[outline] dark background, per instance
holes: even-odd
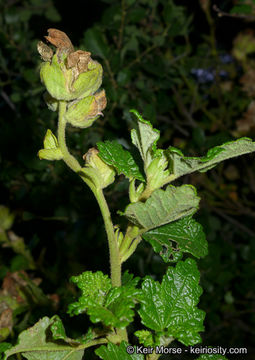
[[[42,97],[44,90],[39,78],[40,59],[35,44],[47,34],[47,29],[53,27],[66,32],[76,47],[90,50],[93,57],[102,63],[104,70],[103,86],[106,91],[108,104],[103,117],[91,128],[84,130],[69,128],[68,141],[73,153],[79,158],[99,140],[118,138],[123,143],[129,141],[129,131],[134,121],[128,110],[135,107],[161,131],[160,147],[177,146],[187,155],[204,155],[209,148],[242,136],[255,137],[254,70],[255,39],[254,26],[255,5],[251,0],[245,9],[240,1],[208,1],[130,0],[122,1],[113,0],[75,1],[9,0],[0,2],[0,182],[1,202],[15,217],[8,230],[8,239],[18,236],[19,246],[1,236],[0,280],[16,300],[9,325],[10,333],[2,340],[15,341],[18,332],[30,326],[42,316],[57,313],[62,317],[71,336],[78,336],[87,323],[83,316],[70,319],[66,314],[67,306],[77,294],[77,289],[69,283],[69,277],[87,270],[109,272],[108,252],[104,230],[98,207],[93,197],[78,178],[60,162],[40,161],[37,156],[47,129],[56,130],[56,114],[47,109]],[[203,294],[199,307],[207,312],[203,337],[204,345],[249,347],[251,354],[242,358],[253,359],[254,350],[255,300],[254,284],[255,264],[254,198],[255,190],[254,154],[227,161],[206,174],[195,174],[184,177],[177,184],[190,183],[196,186],[202,199],[201,208],[196,217],[203,225],[209,244],[209,256],[199,261]],[[123,266],[136,275],[154,274],[159,281],[168,267],[152,250],[149,244],[141,243],[135,255]],[[116,183],[105,191],[116,225],[122,222],[115,212],[127,204],[127,183],[120,177]],[[218,5],[225,13],[237,12],[238,15],[218,17],[212,5]],[[27,289],[13,275],[21,272],[25,278]],[[5,216],[0,210],[0,225]],[[22,301],[17,296],[18,289],[22,294]],[[0,302],[5,300],[1,291]]]

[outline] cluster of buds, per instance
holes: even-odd
[[[47,93],[45,96],[46,103],[51,110],[57,110],[59,101],[64,101],[67,103],[66,120],[75,127],[84,128],[91,126],[96,119],[102,114],[102,110],[106,107],[106,98],[104,90],[98,91],[102,82],[102,66],[97,62],[91,59],[91,53],[86,51],[80,50],[75,51],[71,42],[67,35],[62,31],[55,29],[48,29],[48,36],[45,36],[46,40],[56,48],[55,54],[52,49],[42,42],[38,42],[38,50],[43,60],[40,71],[41,80],[47,89]]]

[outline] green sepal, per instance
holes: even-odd
[[[58,109],[59,101],[54,98],[47,92],[46,92],[43,97],[45,102],[46,102],[46,104],[49,110],[54,111],[54,112]]]
[[[106,101],[105,92],[106,91],[102,90],[94,95],[88,96],[79,100],[76,100],[69,105],[66,114],[65,112],[65,117],[69,123],[75,127],[84,128],[91,126],[96,119],[98,119],[99,115],[102,115],[102,111],[106,105]]]
[[[59,147],[58,148],[58,143],[57,139],[53,133],[48,129],[45,136],[44,141],[44,149],[39,150],[38,155],[40,159],[53,160],[59,160],[63,158],[63,155]]]
[[[73,73],[72,69],[67,69],[64,63],[64,58],[59,62],[57,54],[55,54],[52,59],[52,62],[44,62],[42,63],[40,72],[41,80],[45,86],[50,95],[57,100],[71,101],[72,100],[82,98],[91,95],[97,91],[101,85],[102,81],[102,66],[98,63],[94,61],[90,61],[88,65],[88,71],[79,74],[77,79],[75,79]]]
[[[82,170],[85,175],[86,176],[90,177],[91,181],[94,183],[97,188],[101,188],[102,189],[108,186],[114,182],[115,178],[115,172],[114,168],[103,161],[98,155],[98,150],[94,148],[91,148],[83,157],[85,160],[85,166]]]

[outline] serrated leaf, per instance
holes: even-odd
[[[128,205],[124,214],[130,221],[147,231],[189,215],[193,214],[198,209],[199,199],[193,186],[189,185],[183,185],[179,187],[175,187],[170,185],[165,190],[159,189],[155,190],[149,198],[144,202],[138,202]]]
[[[127,287],[124,286],[120,287],[115,287],[110,290],[106,297],[105,302],[102,306],[93,306],[89,307],[87,312],[90,316],[90,319],[93,323],[102,322],[107,326],[111,326],[119,328],[123,328],[129,325],[133,321],[134,313],[133,309],[138,299],[141,298],[141,291],[132,287]]]
[[[195,360],[228,360],[225,356],[212,354],[204,354],[202,355],[198,358]]]
[[[134,335],[139,338],[139,343],[143,344],[146,347],[153,346],[155,344],[154,341],[152,332],[147,330],[139,330],[134,333]]]
[[[141,354],[136,354],[135,351],[135,346],[134,349],[134,354],[128,354],[127,351],[128,344],[125,342],[121,342],[120,346],[110,343],[106,346],[102,346],[95,351],[95,352],[101,359],[106,360],[144,360],[144,356]]]
[[[116,141],[110,141],[100,142],[96,144],[100,152],[99,153],[100,158],[109,165],[113,166],[117,170],[118,174],[123,174],[130,179],[134,178],[139,180],[144,181],[144,177],[140,171],[139,168],[130,152],[126,150]]]
[[[66,335],[64,326],[59,316],[56,315],[52,317],[51,322],[50,330],[51,330],[53,340],[61,340],[71,345],[79,345],[80,343],[80,341],[75,340],[68,337]]]
[[[165,262],[169,262],[170,257],[174,254],[177,250],[181,252],[187,252],[198,258],[206,256],[208,252],[208,244],[206,240],[205,234],[203,230],[203,227],[190,216],[183,218],[179,220],[157,228],[147,232],[142,235],[144,239],[150,243],[153,247],[155,252],[159,253]],[[173,246],[172,241],[177,244],[177,248]]]
[[[132,129],[131,132],[131,136],[132,142],[139,150],[141,156],[145,164],[145,167],[149,166],[153,156],[151,152],[156,150],[156,144],[160,136],[160,135],[159,131],[153,128],[149,121],[144,120],[140,114],[135,110],[130,110],[130,112],[134,113],[136,116],[138,120],[138,129]]]
[[[139,301],[141,297],[141,291],[135,288],[137,281],[136,279],[130,280],[127,284],[120,287],[112,287],[110,279],[107,276],[100,272],[94,273],[90,272],[86,272],[78,276],[70,278],[82,291],[82,295],[78,300],[78,302],[70,304],[68,310],[71,315],[76,315],[85,312],[90,316],[90,320],[94,323],[101,322],[108,326],[123,328],[133,321],[134,314],[133,309],[137,301]]]
[[[70,304],[68,308],[68,313],[72,315],[77,315],[87,310],[88,306],[92,306],[103,305],[104,301],[107,294],[111,288],[111,282],[108,276],[99,271],[95,273],[88,271],[78,276],[73,276],[70,280],[76,284],[82,293],[81,297],[78,300],[78,302]]]
[[[223,144],[210,149],[204,157],[188,157],[184,156],[180,150],[175,148],[171,147],[165,152],[170,160],[170,173],[172,173],[171,178],[172,181],[184,175],[197,171],[204,172],[212,168],[222,161],[245,154],[250,153],[255,151],[255,142],[248,138],[240,138],[240,139]]]
[[[8,359],[12,355],[17,353],[21,353],[23,357],[29,360],[81,360],[83,355],[84,351],[83,349],[76,348],[67,344],[62,344],[52,341],[48,337],[48,332],[52,323],[52,319],[47,318],[49,317],[45,317],[40,320],[32,327],[20,333],[18,340],[18,344],[5,352],[4,360]]]
[[[200,275],[196,263],[193,259],[187,259],[185,262],[181,261],[175,267],[169,267],[166,274],[164,276],[161,284],[148,277],[145,280],[142,285],[143,295],[143,301],[139,313],[142,323],[147,327],[157,332],[163,333],[176,339],[185,345],[193,345],[201,341],[198,332],[203,331],[203,321],[206,314],[197,307],[202,290],[199,284]]]

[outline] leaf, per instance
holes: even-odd
[[[138,129],[132,129],[131,131],[131,135],[132,143],[138,148],[146,167],[149,166],[150,163],[153,157],[151,151],[155,151],[156,149],[156,144],[160,136],[160,134],[158,130],[154,129],[150,123],[142,118],[142,116],[135,110],[130,110],[130,112],[134,113],[136,116],[138,120]]]
[[[13,346],[9,343],[5,342],[1,342],[0,345],[0,360],[4,359],[3,358],[3,353],[12,347]]]
[[[139,168],[130,152],[124,149],[116,140],[112,141],[108,141],[96,143],[100,152],[98,154],[101,159],[109,165],[113,166],[117,170],[118,174],[123,174],[130,179],[134,178],[139,180],[144,181],[144,177],[140,171]]]
[[[204,354],[202,355],[198,358],[195,360],[228,360],[225,356],[212,354]]]
[[[163,150],[157,149],[156,144],[160,136],[159,131],[153,128],[150,122],[144,120],[140,114],[135,110],[130,110],[130,112],[134,113],[138,120],[138,129],[131,129],[131,136],[132,142],[138,149],[144,163],[144,171],[146,175],[147,187],[150,187],[151,192],[161,187],[165,184],[164,180],[169,177],[169,170],[166,170],[168,162]]]
[[[65,329],[61,320],[59,317],[60,316],[54,315],[51,320],[51,324],[50,329],[52,333],[52,336],[53,340],[61,340],[71,345],[79,345],[80,343],[81,342],[70,338],[66,336]]]
[[[252,6],[247,4],[239,4],[241,5],[237,5],[233,7],[230,11],[231,14],[251,14],[252,12]]]
[[[147,232],[142,235],[144,239],[150,243],[153,247],[155,252],[159,253],[165,262],[168,262],[170,257],[177,249],[172,245],[172,241],[176,243],[179,251],[183,252],[187,252],[198,258],[206,256],[208,252],[208,244],[205,235],[203,231],[203,227],[190,216],[188,216],[179,220],[157,228]]]
[[[196,263],[193,259],[187,259],[185,262],[181,261],[177,263],[176,267],[169,267],[166,274],[164,276],[161,284],[148,277],[144,281],[142,285],[143,295],[143,300],[141,308],[138,312],[141,318],[142,323],[147,327],[157,332],[163,333],[176,339],[185,345],[193,345],[201,341],[201,339],[198,333],[204,329],[203,324],[205,313],[196,307],[199,301],[199,298],[202,293],[202,289],[199,285],[199,281],[200,275]]]
[[[135,351],[135,346],[134,349],[134,354],[131,354],[131,355],[127,353],[127,348],[129,345],[125,342],[120,342],[122,343],[118,346],[114,344],[110,343],[106,346],[102,346],[95,351],[95,352],[101,359],[106,360],[143,360],[144,356],[141,354],[136,354]]]
[[[8,230],[12,227],[14,220],[14,214],[10,212],[9,208],[3,205],[0,205],[0,227],[1,231]]]
[[[107,326],[111,326],[119,328],[123,328],[129,325],[133,320],[135,314],[133,310],[136,303],[141,297],[141,291],[132,287],[126,286],[120,287],[115,287],[110,290],[106,297],[105,302],[102,306],[97,306],[89,307],[87,312],[90,316],[90,319],[93,323],[102,322]]]
[[[85,311],[90,306],[95,306],[104,304],[105,297],[111,288],[111,282],[108,276],[99,271],[95,273],[88,271],[78,276],[73,276],[70,280],[77,285],[82,292],[81,296],[77,302],[69,305],[68,309],[68,313],[72,315],[77,315]]]
[[[32,327],[20,333],[18,340],[18,344],[5,352],[4,360],[8,359],[13,354],[21,353],[23,357],[29,360],[81,360],[83,355],[84,349],[78,349],[65,343],[62,343],[51,341],[48,336],[49,336],[48,332],[54,318],[50,319],[47,317],[45,317],[40,320]]]
[[[134,333],[134,335],[139,338],[139,343],[143,344],[146,347],[152,346],[156,343],[154,341],[152,332],[147,330],[139,330]]]
[[[76,315],[85,312],[90,316],[90,320],[94,323],[101,322],[108,326],[123,328],[133,321],[134,314],[133,309],[137,301],[139,301],[141,297],[141,291],[135,288],[138,280],[136,279],[129,279],[126,285],[119,287],[112,287],[110,279],[107,276],[100,272],[94,273],[90,272],[86,272],[78,276],[70,278],[82,291],[82,295],[77,302],[69,305],[68,312],[72,315]]]
[[[86,31],[84,36],[85,44],[88,50],[94,55],[99,56],[104,59],[108,57],[109,55],[108,46],[103,36],[101,30],[95,27],[91,28]]]
[[[170,158],[170,173],[172,173],[171,177],[172,181],[184,175],[197,171],[204,172],[211,169],[215,166],[220,162],[234,157],[253,152],[255,151],[255,142],[248,138],[240,138],[240,139],[223,144],[210,149],[204,157],[185,157],[182,152],[178,149],[171,147],[166,151],[166,155]]]
[[[128,205],[124,213],[125,216],[133,223],[147,231],[179,219],[192,214],[198,210],[199,198],[194,187],[190,185],[184,185],[177,187],[170,185],[165,190],[159,189],[155,190],[149,198],[144,202],[137,202]]]

